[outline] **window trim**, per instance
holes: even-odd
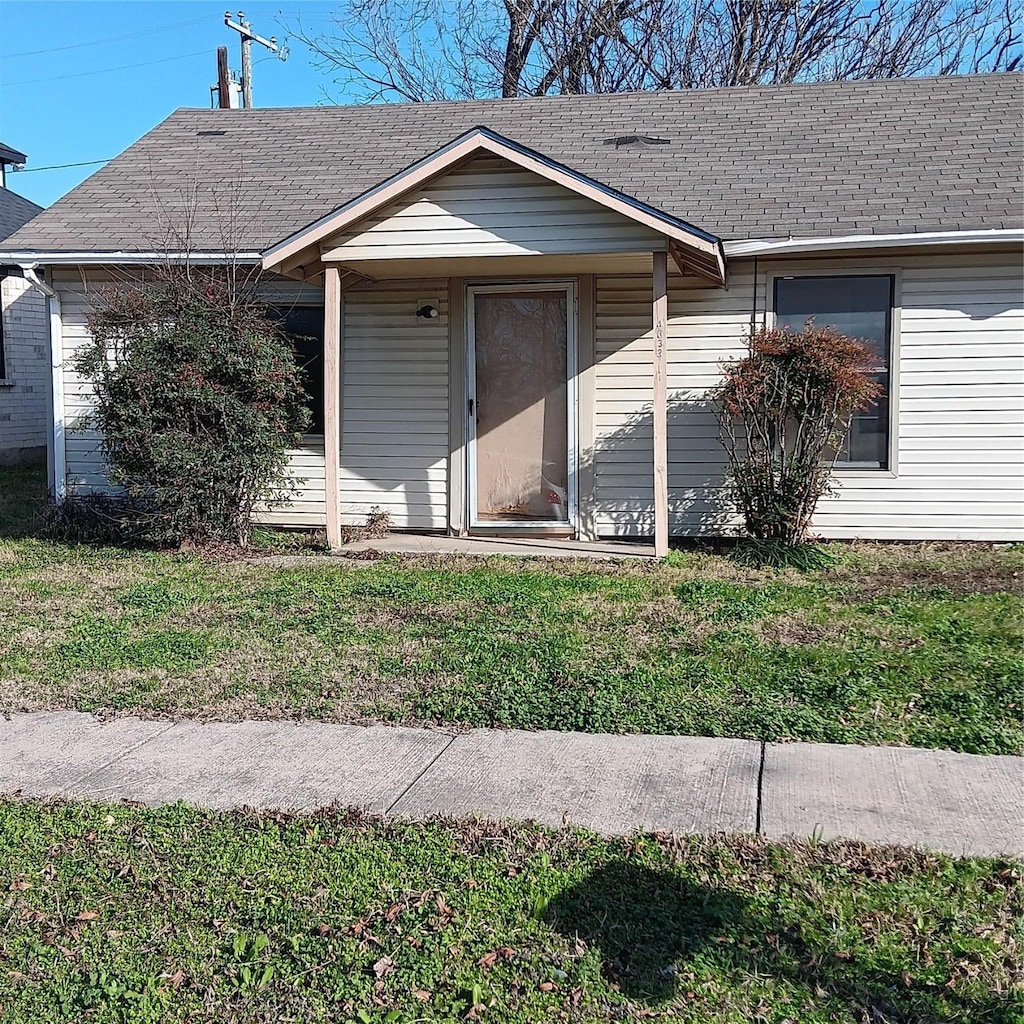
[[[834,474],[843,480],[895,478],[899,475],[899,443],[900,347],[902,311],[902,265],[859,261],[821,260],[772,263],[765,272],[765,324],[770,327],[776,326],[775,299],[775,279],[796,277],[823,278],[870,276],[889,276],[893,278],[889,347],[890,356],[889,377],[889,433],[887,451],[887,466],[881,469],[837,463]]]

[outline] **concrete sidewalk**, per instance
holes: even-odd
[[[52,712],[0,718],[0,792],[158,803],[180,800],[203,806],[309,809],[333,803],[363,806],[380,813],[414,818],[443,814],[536,820],[555,826],[568,822],[614,835],[636,829],[687,832],[742,831],[775,837],[815,835],[917,845],[954,854],[1024,854],[1024,759],[901,748],[879,748],[817,744],[770,744],[730,739],[483,730],[454,734],[438,730],[280,722],[201,723],[117,719],[104,723],[84,713]]]

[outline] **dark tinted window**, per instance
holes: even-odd
[[[877,358],[873,375],[884,389],[875,405],[853,417],[848,437],[839,461],[841,465],[869,468],[886,468],[888,463],[889,437],[889,389],[892,312],[894,279],[888,275],[873,276],[807,277],[779,278],[775,280],[774,308],[777,326],[800,330],[811,317],[819,327],[831,326],[847,336],[866,342]]]
[[[309,396],[312,419],[307,433],[324,434],[323,347],[324,307],[295,306],[272,309],[270,313],[278,318],[284,331],[290,338],[295,349],[297,361],[303,371],[304,385]]]

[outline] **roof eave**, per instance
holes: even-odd
[[[881,249],[993,243],[998,244],[1024,244],[1024,228],[1006,229],[955,230],[934,232],[912,232],[889,234],[833,236],[781,239],[750,239],[723,242],[724,253],[731,258],[789,254],[798,255],[818,252],[857,249]]]
[[[157,265],[163,263],[191,263],[195,265],[220,265],[233,263],[243,265],[260,265],[263,256],[257,251],[233,252],[206,250],[187,252],[113,250],[109,251],[82,250],[78,251],[64,251],[33,249],[6,248],[0,242],[0,262],[16,264],[73,265]]]

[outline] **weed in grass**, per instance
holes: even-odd
[[[769,587],[755,587],[718,581],[693,579],[683,581],[674,588],[675,595],[680,601],[697,607],[703,616],[714,622],[745,622],[763,617],[772,609],[777,590]]]
[[[64,639],[53,648],[48,660],[51,666],[64,672],[84,670],[89,671],[109,671],[123,669],[161,668],[167,671],[185,673],[208,664],[219,643],[215,635],[205,630],[169,629],[150,629],[140,632],[133,630],[134,621],[129,618],[109,618],[85,615],[75,622]]]
[[[809,542],[792,545],[787,545],[775,540],[762,540],[754,538],[746,538],[738,543],[728,555],[738,565],[750,568],[765,569],[795,569],[802,572],[808,572],[829,567],[838,561],[838,555],[833,551],[818,543]]]

